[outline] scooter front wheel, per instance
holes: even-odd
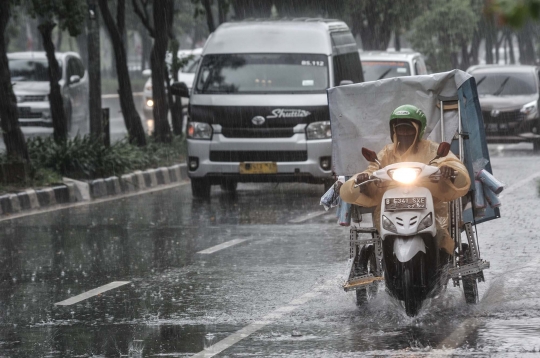
[[[407,316],[413,317],[417,315],[420,309],[422,304],[422,300],[417,289],[414,284],[414,278],[412,274],[412,270],[406,266],[403,271],[402,275],[403,285],[403,295],[405,308]]]

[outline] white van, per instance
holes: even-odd
[[[255,21],[222,24],[211,36],[206,43],[191,92],[187,130],[188,154],[188,168],[194,197],[209,197],[211,185],[221,185],[222,189],[234,191],[238,182],[302,182],[328,185],[332,181],[331,136],[326,89],[333,86],[363,81],[361,65],[356,43],[347,25],[342,21],[317,19],[297,19],[299,20]]]
[[[423,75],[428,74],[423,57],[419,52],[386,52],[378,51],[364,52],[360,51],[360,55],[363,71],[365,81],[374,81],[387,78],[406,76]]]

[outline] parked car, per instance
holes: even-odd
[[[540,68],[536,66],[516,65],[482,65],[470,67],[467,71],[475,77],[485,126],[487,141],[492,142],[500,142],[511,143],[527,141],[532,142],[535,150],[540,150],[540,118],[538,108],[539,104]]]
[[[49,102],[50,85],[48,71],[48,63],[45,52],[20,52],[8,54],[9,65],[13,87],[17,100],[19,115],[19,123],[23,126],[39,126],[52,127],[52,121]],[[61,74],[59,82],[64,103],[64,107],[67,118],[69,130],[76,123],[79,127],[86,126],[89,112],[88,93],[88,76],[80,57],[76,52],[55,53],[60,66]]]
[[[179,81],[185,83],[189,89],[191,89],[195,75],[196,70],[202,53],[202,48],[198,48],[191,50],[180,50],[178,53],[178,58],[186,60],[186,63],[179,72]],[[144,116],[147,122],[147,128],[151,131],[153,128],[153,107],[154,105],[152,87],[152,79],[148,78],[143,90],[143,110]],[[151,73],[151,69],[143,71],[143,75],[150,77]],[[171,55],[169,53],[166,60],[169,64],[171,61]],[[183,105],[187,105],[188,101],[183,99]]]
[[[421,54],[417,52],[380,52],[382,51],[366,52],[360,51],[360,56],[364,73],[364,81],[373,81],[388,78],[404,76],[419,75],[423,75],[428,74],[424,60]]]
[[[326,184],[332,183],[331,134],[326,90],[330,87],[362,81],[361,64],[355,40],[344,21],[302,18],[291,20],[261,21],[246,21],[222,24],[207,40],[189,99],[189,119],[186,132],[188,145],[188,174],[191,179],[192,193],[194,197],[209,197],[211,185],[221,185],[224,190],[235,191],[238,182],[300,182]],[[183,96],[189,95],[186,86],[180,83],[184,87]]]

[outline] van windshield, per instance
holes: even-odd
[[[11,80],[15,82],[27,81],[31,81],[42,82],[49,81],[48,67],[48,61],[45,59],[9,59],[9,65],[11,76]],[[60,74],[61,72],[62,62],[58,59],[58,63],[60,67]]]
[[[328,65],[327,56],[310,54],[221,54],[217,55],[207,55],[203,57],[196,86],[196,92],[204,94],[226,94],[265,93],[303,93],[324,92],[328,85]]]
[[[364,81],[374,81],[386,78],[390,78],[404,76],[411,76],[410,66],[407,62],[399,61],[362,61],[362,66],[364,73]]]

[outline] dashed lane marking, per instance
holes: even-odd
[[[538,177],[540,177],[540,172],[537,172],[521,180],[507,188],[505,188],[501,194],[500,193],[499,198],[501,198],[509,194],[525,185],[530,181]]]
[[[218,354],[242,340],[248,337],[266,326],[275,322],[283,316],[286,315],[300,307],[301,305],[318,296],[326,289],[332,287],[332,281],[327,281],[322,285],[292,301],[287,305],[278,308],[265,316],[260,320],[252,323],[213,345],[192,356],[192,358],[209,358]]]
[[[289,220],[289,223],[300,223],[309,220],[313,218],[327,214],[327,212],[325,211],[318,211],[316,212],[308,213],[308,214],[301,216],[295,219]]]
[[[241,243],[246,241],[249,239],[234,239],[223,243],[206,249],[198,252],[198,254],[212,254],[216,252],[227,248]]]
[[[66,306],[74,304],[95,296],[110,290],[120,287],[127,284],[132,281],[114,281],[110,283],[96,288],[83,293],[60,302],[54,304],[60,306]]]

